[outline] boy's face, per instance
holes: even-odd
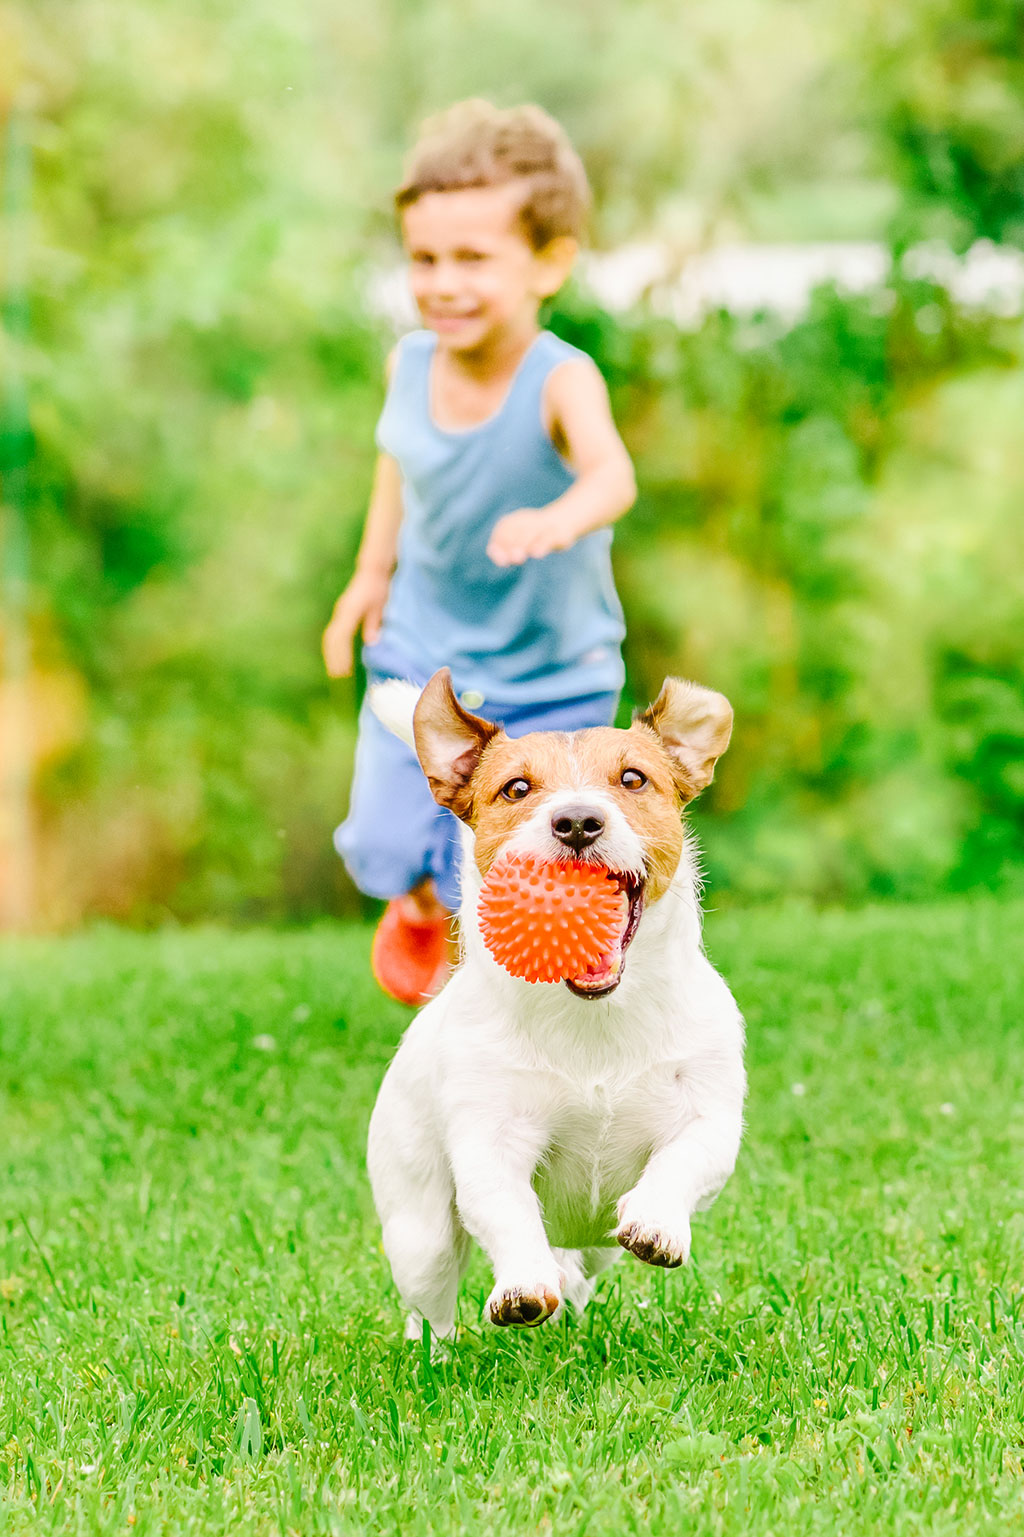
[[[540,301],[557,291],[570,272],[577,250],[575,240],[561,236],[539,251],[533,249],[518,219],[524,189],[514,183],[427,193],[403,211],[402,228],[410,260],[410,286],[425,326],[437,334],[440,345],[454,352],[472,351],[486,346],[503,335],[527,330],[535,323]]]

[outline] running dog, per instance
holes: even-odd
[[[515,739],[460,706],[444,669],[422,690],[394,681],[377,686],[371,703],[382,721],[414,747],[436,800],[464,823],[462,962],[441,992],[414,1018],[384,1079],[369,1127],[369,1173],[393,1277],[408,1313],[407,1335],[418,1339],[424,1319],[441,1339],[454,1335],[458,1286],[474,1238],[487,1255],[495,1275],[485,1314],[494,1325],[538,1325],[570,1304],[583,1308],[601,1271],[625,1251],[648,1265],[676,1267],[689,1258],[692,1213],[710,1204],[733,1170],[741,1138],[744,1093],[743,1022],[728,988],[703,954],[695,850],[681,818],[684,807],[709,784],[732,731],[732,709],[722,694],[673,678],[629,728],[537,733]],[[506,854],[592,862],[615,874],[622,894],[622,927],[614,947],[584,974],[561,983],[530,983],[507,974],[484,947],[476,916],[481,884],[493,862]]]

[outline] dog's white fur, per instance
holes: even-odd
[[[675,1266],[689,1258],[691,1214],[710,1203],[731,1174],[740,1144],[745,1087],[742,1020],[729,990],[703,954],[694,851],[688,838],[670,888],[643,913],[620,984],[606,999],[579,999],[560,984],[532,984],[512,977],[495,962],[483,944],[476,916],[482,880],[473,858],[473,833],[465,827],[461,918],[464,960],[443,990],[415,1017],[385,1077],[369,1127],[369,1172],[393,1276],[409,1313],[407,1334],[418,1338],[424,1318],[441,1338],[454,1333],[457,1289],[473,1237],[488,1254],[495,1278],[487,1309],[492,1322],[537,1323],[569,1302],[584,1306],[599,1272],[628,1248],[650,1263]],[[617,869],[644,867],[641,841],[609,794],[601,807],[608,820],[602,856]],[[413,685],[390,683],[376,689],[371,705],[394,733],[413,743],[412,714],[419,692]],[[520,829],[511,843],[546,855],[561,791],[554,791]]]

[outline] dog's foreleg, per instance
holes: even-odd
[[[487,1253],[496,1279],[484,1311],[491,1322],[500,1325],[537,1325],[552,1315],[560,1305],[567,1279],[551,1248],[544,1227],[540,1205],[531,1181],[546,1140],[540,1130],[520,1120],[510,1121],[498,1117],[488,1126],[482,1126],[479,1107],[452,1119],[449,1152],[455,1181],[456,1205],[463,1225]]]
[[[734,1105],[725,1103],[690,1122],[680,1134],[654,1151],[638,1183],[618,1202],[618,1226],[614,1235],[618,1242],[645,1263],[672,1268],[688,1261],[691,1241],[690,1219],[693,1212],[711,1203],[733,1171],[742,1133],[741,1099]]]

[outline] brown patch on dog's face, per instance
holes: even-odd
[[[585,802],[588,790],[608,795],[633,831],[643,851],[648,901],[658,900],[674,876],[683,847],[682,802],[676,788],[672,760],[650,729],[635,725],[626,730],[594,728],[568,735],[538,732],[515,740],[504,737],[490,744],[482,756],[474,781],[474,808],[470,822],[476,834],[475,859],[483,876],[511,839],[534,817],[539,804],[558,792],[572,790]],[[601,842],[594,845],[593,856],[602,863]]]
[[[644,845],[647,870],[647,901],[656,901],[669,886],[676,872],[684,843],[685,834],[681,814],[683,804],[678,794],[671,758],[659,741],[650,739],[650,732],[634,724],[628,731],[616,734],[620,739],[620,763],[617,781],[612,788],[616,802]],[[638,772],[646,778],[646,785],[636,786],[631,776]]]
[[[518,739],[503,738],[492,745],[481,761],[476,778],[474,816],[471,824],[476,835],[475,856],[478,868],[484,876],[505,845],[536,812],[539,800],[553,789],[576,783],[570,737],[555,733],[534,733]],[[518,785],[525,786],[525,793],[519,793]]]
[[[729,741],[733,711],[722,695],[678,679],[667,679],[657,701],[627,729],[595,728],[568,734],[547,731],[510,740],[501,729],[465,711],[455,697],[447,668],[432,677],[415,708],[414,726],[417,751],[436,801],[450,808],[475,831],[475,863],[483,876],[517,833],[552,844],[548,857],[574,857],[552,839],[545,808],[567,794],[582,803],[595,793],[603,807],[611,803],[632,835],[634,873],[644,875],[646,901],[658,901],[675,875],[685,840],[681,811],[712,779],[715,762]],[[628,868],[614,859],[615,831],[612,826],[580,856],[616,870]]]
[[[728,742],[733,712],[723,696],[679,680],[667,679],[656,704],[628,729],[597,728],[570,733],[536,733],[516,739],[462,709],[455,697],[447,670],[431,678],[414,713],[416,749],[436,800],[452,809],[474,830],[474,860],[483,878],[504,853],[548,861],[578,860],[605,868],[613,885],[619,918],[601,954],[578,975],[563,978],[566,988],[588,1001],[605,998],[620,985],[627,951],[638,930],[646,904],[660,900],[674,879],[685,843],[682,809],[711,779],[716,759]]]

